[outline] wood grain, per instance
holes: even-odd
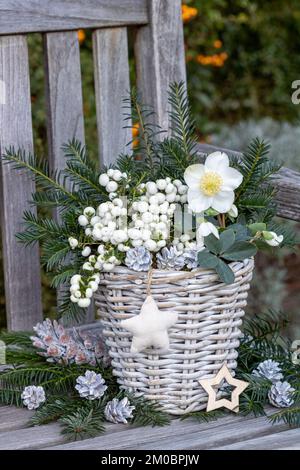
[[[85,143],[83,112],[82,87],[81,82],[80,53],[77,32],[69,31],[68,32],[48,33],[44,35],[44,45],[46,88],[47,120],[48,148],[48,157],[51,170],[61,170],[65,168],[66,164],[66,158],[62,150],[62,145],[75,138],[83,144]],[[94,310],[92,305],[85,317],[85,321],[89,322],[93,320],[94,316]],[[62,295],[62,290],[58,290],[58,303]],[[55,211],[54,215],[56,219],[59,219],[59,211]]]
[[[259,437],[252,439],[247,439],[243,441],[228,445],[224,446],[218,447],[219,450],[282,450],[286,449],[300,450],[300,432],[299,428],[295,429],[286,430],[282,432],[267,435],[263,437]]]
[[[35,412],[29,411],[26,409],[22,409],[9,406],[0,406],[0,433],[6,432],[11,430],[23,428],[27,426],[29,420],[34,413]]]
[[[168,99],[168,91],[170,83],[177,81],[186,81],[184,46],[182,21],[181,16],[181,0],[149,0],[149,25],[138,28],[135,43],[135,52],[136,64],[137,84],[143,104],[153,105],[156,115],[155,122],[165,130],[169,130]]]
[[[127,28],[114,28],[110,29],[97,30],[93,34],[93,42],[96,98],[99,148],[99,155],[101,166],[113,164],[120,153],[128,151],[127,143],[132,140],[131,129],[123,126],[132,126],[130,121],[124,122],[124,112],[122,99],[129,96],[130,87],[129,76],[127,33]]]
[[[25,247],[17,241],[15,234],[24,229],[22,222],[24,210],[33,209],[28,202],[34,189],[34,184],[27,172],[14,170],[11,165],[2,165],[1,180],[2,197],[1,195],[2,235],[5,281],[7,321],[8,328],[15,330],[28,330],[42,318],[40,268],[38,246]],[[0,37],[0,79],[6,83],[6,104],[0,104],[0,154],[4,153],[9,146],[20,147],[29,152],[33,151],[31,110],[27,44],[25,36],[14,36],[10,37]]]
[[[145,24],[148,20],[146,0],[100,0],[32,0],[0,0],[0,34],[10,34],[36,32],[75,30],[81,28],[94,28],[132,24]]]
[[[274,184],[278,190],[276,197],[277,205],[277,215],[281,217],[297,221],[300,221],[300,173],[284,167],[278,172],[278,174],[274,180]],[[236,156],[242,159],[242,153],[237,151],[206,144],[199,144],[198,147],[199,154],[207,154],[216,151],[221,151],[225,152],[229,155]]]
[[[55,169],[60,170],[64,168],[66,160],[61,149],[62,145],[75,137],[84,144],[84,132],[83,109],[81,78],[79,45],[76,31],[71,32],[49,33],[44,36],[45,71],[46,79],[47,116],[48,144],[49,161],[51,169]]]

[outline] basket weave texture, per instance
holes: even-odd
[[[140,273],[121,267],[110,273],[104,273],[95,299],[103,326],[103,331],[112,361],[113,371],[121,388],[150,400],[157,400],[165,411],[174,415],[181,415],[206,408],[207,395],[198,382],[202,378],[213,378],[225,362],[232,372],[236,367],[237,353],[236,349],[239,345],[240,329],[254,265],[252,258],[241,262],[230,263],[235,275],[235,282],[228,286],[219,281],[214,271],[201,269],[189,272],[179,271],[165,271],[153,270],[151,284],[151,294],[156,301],[159,309],[178,313],[178,322],[169,330],[170,346],[168,352],[150,348],[136,355],[130,352],[132,334],[120,327],[120,321],[138,314],[146,297],[148,273]]]

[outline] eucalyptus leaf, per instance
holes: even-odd
[[[204,242],[205,245],[207,249],[211,252],[215,254],[219,254],[221,251],[221,244],[219,239],[217,238],[212,234],[208,235],[210,236],[205,237]]]
[[[215,268],[219,276],[221,281],[227,284],[231,284],[234,282],[235,278],[235,276],[232,270],[229,265],[228,265],[223,261],[219,259],[219,261],[216,267]]]
[[[247,258],[253,257],[255,255],[257,251],[257,247],[252,243],[244,241],[238,241],[231,246],[229,250],[222,254],[222,258],[223,258],[230,261],[241,261]]]
[[[199,266],[205,268],[212,269],[216,267],[219,261],[218,257],[215,255],[211,253],[206,249],[205,250],[198,252],[198,260]]]
[[[234,244],[235,240],[235,235],[234,230],[230,229],[226,229],[228,230],[223,231],[220,236],[221,251],[222,253],[225,252]]]

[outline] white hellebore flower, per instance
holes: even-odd
[[[197,229],[197,240],[198,238],[202,241],[203,237],[207,237],[208,235],[212,234],[217,238],[219,239],[219,234],[218,230],[216,226],[210,222],[202,221]]]
[[[280,245],[280,244],[283,240],[284,236],[282,235],[278,235],[274,232],[270,231],[263,231],[262,233],[266,243],[271,246],[275,247]]]
[[[228,213],[229,216],[233,218],[236,218],[238,215],[238,210],[235,204],[233,204]]]
[[[241,173],[235,169],[229,166],[229,160],[227,154],[220,152],[215,152],[207,156],[205,164],[195,164],[188,167],[185,171],[184,176],[188,189],[188,203],[189,207],[193,212],[200,213],[210,208],[212,208],[221,213],[227,213],[231,208],[234,201],[234,190],[241,184],[243,177]]]

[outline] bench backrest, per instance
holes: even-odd
[[[166,129],[168,125],[167,102],[166,92],[169,82],[185,80],[184,48],[180,0],[0,0],[0,155],[11,145],[33,152],[32,116],[27,42],[26,33],[40,32],[44,39],[44,49],[47,105],[48,155],[50,166],[54,169],[62,169],[64,162],[60,145],[75,137],[84,143],[84,128],[78,29],[93,29],[93,45],[95,88],[100,162],[104,164],[112,163],[131,138],[129,129],[123,129],[122,100],[130,88],[127,37],[127,26],[137,26],[135,38],[135,56],[137,83],[143,102],[153,104],[157,115],[157,122]],[[16,241],[15,235],[21,228],[23,211],[29,208],[29,200],[35,186],[26,173],[15,172],[9,164],[1,167],[1,194],[2,232],[6,303],[8,328],[15,330],[29,329],[42,318],[40,265],[38,245],[27,250]]]

